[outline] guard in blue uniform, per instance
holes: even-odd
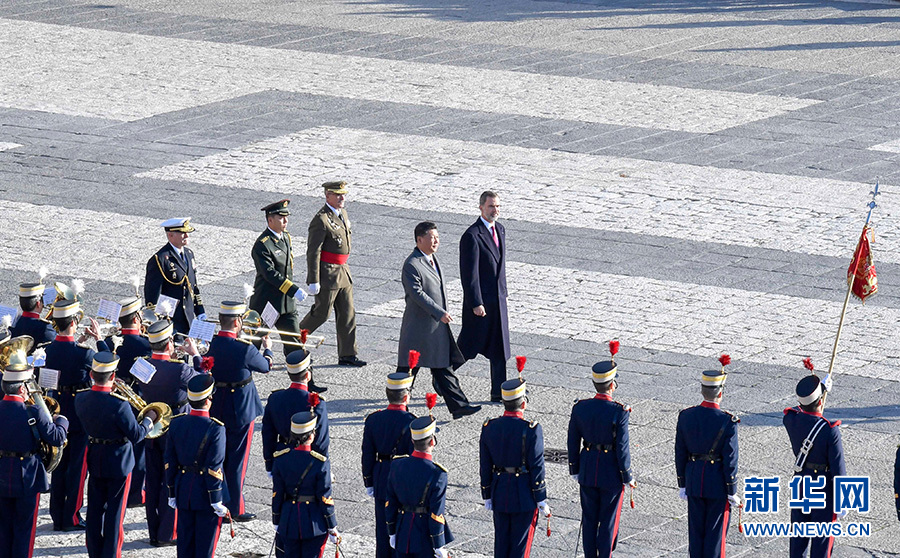
[[[161,402],[169,406],[175,415],[188,412],[188,381],[200,373],[201,360],[192,339],[187,339],[185,343],[186,352],[193,358],[193,366],[177,360],[171,360],[174,353],[173,324],[167,320],[160,320],[148,327],[148,336],[152,352],[151,359],[143,359],[154,367],[155,371],[147,384],[137,380],[144,400],[149,403]],[[167,433],[154,438],[149,438],[145,441],[146,453],[146,510],[150,545],[158,547],[174,545],[177,537],[175,511],[168,506],[164,462]]]
[[[835,476],[845,476],[846,472],[840,429],[840,420],[832,422],[822,416],[826,391],[832,390],[830,374],[823,380],[812,374],[800,379],[796,388],[799,405],[784,410],[783,423],[791,442],[793,452],[795,456],[794,475],[815,479],[825,477],[826,508],[822,509],[812,509],[808,514],[799,509],[791,509],[791,523],[829,523],[835,520],[833,492],[834,488],[833,480]],[[809,558],[828,558],[832,555],[834,537],[790,537],[790,558],[802,558],[809,548]],[[804,451],[804,445],[811,446]]]
[[[592,369],[592,379],[596,394],[593,398],[577,401],[572,410],[568,428],[567,448],[568,452],[569,473],[579,485],[582,516],[582,533],[585,556],[589,558],[609,557],[616,548],[620,517],[626,486],[635,487],[635,481],[631,469],[629,435],[629,420],[631,408],[613,400],[612,396],[617,387],[617,364],[613,360],[596,363]]]
[[[255,420],[263,413],[263,407],[251,373],[268,373],[272,360],[269,338],[264,338],[262,342],[264,349],[262,353],[249,342],[237,337],[243,329],[243,316],[246,311],[246,304],[239,302],[222,301],[219,312],[220,330],[210,344],[207,356],[215,359],[211,370],[218,392],[210,411],[211,415],[224,423],[226,430],[225,480],[228,486],[230,498],[226,503],[233,519],[239,522],[249,521],[255,518],[255,514],[246,512],[242,493]]]
[[[339,539],[332,495],[330,464],[325,456],[312,450],[310,445],[315,435],[316,417],[311,411],[294,414],[291,420],[291,447],[277,451],[272,473],[273,477],[272,520],[276,527],[275,557],[321,558],[327,540],[339,544]]]
[[[390,465],[385,514],[390,546],[395,549],[395,558],[448,558],[449,554],[445,548],[454,538],[444,517],[446,488],[448,481],[447,470],[433,460],[433,450],[436,443],[436,422],[432,416],[414,419],[409,425],[415,451],[409,456],[403,455],[395,458]]]
[[[57,389],[50,392],[50,396],[58,401],[61,414],[69,418],[68,442],[58,466],[52,474],[49,507],[54,530],[60,531],[83,530],[85,526],[80,514],[83,501],[84,484],[88,470],[85,458],[88,440],[80,419],[75,412],[75,393],[91,388],[90,371],[95,354],[94,350],[80,344],[84,337],[76,345],[75,334],[81,315],[80,303],[74,299],[55,302],[52,315],[55,327],[60,332],[47,348],[45,368],[59,371]],[[99,327],[94,320],[85,333],[97,339],[98,351],[109,351],[106,342],[99,340]]]
[[[316,393],[311,393],[307,387],[311,374],[311,354],[301,349],[288,354],[286,358],[286,367],[291,383],[288,389],[273,391],[269,396],[262,419],[262,431],[263,453],[266,471],[271,475],[275,453],[290,446],[291,428],[291,417],[298,412],[312,411],[317,418],[315,436],[311,443],[312,450],[328,457],[329,441],[328,418],[326,402]]]
[[[736,493],[738,461],[738,447],[737,426],[739,418],[718,408],[724,393],[726,375],[724,367],[720,370],[702,372],[701,391],[704,401],[699,405],[682,410],[679,414],[676,428],[675,451],[676,472],[680,498],[688,502],[689,552],[690,558],[725,558],[725,538],[729,524],[731,506],[740,507],[740,500]]]
[[[117,348],[113,337],[107,337],[106,342],[108,347],[115,347],[114,353],[119,357],[119,364],[116,372],[116,376],[130,386],[140,395],[140,385],[135,383],[130,370],[136,358],[150,356],[151,352],[149,341],[146,335],[142,334],[141,299],[137,297],[131,297],[120,301],[122,308],[119,315],[121,338],[120,343]],[[131,486],[129,490],[129,496],[128,507],[135,507],[144,505],[145,501],[144,485],[146,472],[145,451],[146,439],[134,445],[135,465],[132,474]]]
[[[196,265],[194,255],[191,249],[187,247],[189,233],[196,231],[190,223],[190,218],[174,218],[161,223],[166,233],[168,243],[155,253],[148,261],[146,268],[144,295],[147,304],[156,304],[161,294],[173,298],[179,302],[172,316],[176,332],[188,334],[192,320],[196,317],[203,321],[206,317],[196,277]]]
[[[894,473],[894,493],[895,503],[897,510],[898,520],[900,520],[900,445],[899,445],[895,456]]]
[[[392,460],[398,455],[409,455],[413,450],[409,424],[417,417],[406,409],[414,377],[404,373],[393,373],[388,376],[386,391],[388,403],[387,408],[371,413],[365,420],[362,444],[362,468],[363,480],[367,494],[375,499],[375,527],[376,539],[375,558],[393,558],[385,518],[385,503],[387,499],[387,482]]]
[[[94,355],[91,376],[94,383],[90,390],[79,393],[75,400],[75,410],[90,440],[86,456],[89,473],[86,547],[90,558],[120,558],[124,534],[123,525],[131,474],[134,463],[132,444],[139,442],[150,430],[157,415],[151,410],[139,425],[126,398],[112,392],[118,358],[111,352],[101,352]]]
[[[538,518],[538,509],[546,516],[550,515],[550,508],[547,502],[543,453],[544,449],[542,427],[535,421],[526,421],[523,416],[526,405],[526,382],[520,378],[501,383],[501,393],[505,411],[501,417],[484,421],[480,439],[480,469],[481,491],[486,509],[492,510],[495,535],[494,556],[500,558],[524,558],[529,555]]]
[[[31,558],[34,544],[37,515],[41,493],[49,490],[44,464],[38,454],[38,443],[42,441],[53,446],[61,447],[65,443],[68,420],[63,415],[50,419],[33,407],[24,405],[29,395],[24,383],[33,377],[33,369],[27,364],[8,365],[2,376],[3,399],[0,403],[0,422],[4,429],[4,435],[0,437],[0,556],[12,558]]]
[[[19,285],[19,301],[22,313],[14,325],[9,328],[9,332],[12,337],[16,337],[26,335],[32,337],[34,344],[28,352],[29,356],[35,349],[45,346],[54,340],[56,336],[56,331],[50,322],[41,318],[40,314],[44,307],[42,299],[45,287],[42,283],[24,283]]]
[[[177,529],[180,535],[177,540],[177,558],[214,558],[222,521],[228,511],[222,502],[228,499],[227,487],[224,481],[223,467],[225,455],[225,428],[221,421],[210,417],[209,412],[215,387],[213,377],[204,374],[192,378],[188,385],[189,414],[175,416],[170,423],[167,439],[165,457],[165,467],[169,506],[177,509]]]

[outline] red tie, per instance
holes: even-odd
[[[499,249],[499,241],[497,235],[495,226],[491,226],[490,228],[492,233],[492,237],[495,244]]]

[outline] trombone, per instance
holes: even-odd
[[[308,343],[296,342],[283,340],[279,338],[270,338],[270,341],[280,343],[286,346],[294,346],[306,349],[313,348],[318,348],[324,341],[324,337],[320,338],[317,337],[315,346]],[[248,341],[261,341],[264,337],[249,335],[242,335],[241,338]],[[271,330],[277,332],[278,330]]]
[[[300,341],[289,341],[278,339],[270,339],[274,342],[279,342],[284,345],[301,347],[305,349],[310,348],[317,348],[323,344],[325,340],[325,336],[313,335],[309,335],[308,332],[302,331],[298,332],[262,327],[262,319],[259,313],[254,310],[248,310],[243,317],[244,322],[243,331],[246,335],[242,335],[241,338],[249,341],[260,341],[265,335],[259,336],[254,334],[261,333],[267,334],[275,333],[281,336],[296,337]],[[207,322],[219,324],[219,319],[208,319]]]

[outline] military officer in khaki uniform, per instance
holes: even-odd
[[[326,202],[311,221],[308,231],[307,262],[308,269],[307,280],[310,294],[315,295],[315,301],[310,310],[300,323],[299,328],[313,332],[327,320],[333,306],[335,314],[339,365],[365,366],[366,362],[357,357],[356,328],[352,283],[348,262],[351,246],[351,225],[344,204],[348,189],[345,181],[323,183]]]

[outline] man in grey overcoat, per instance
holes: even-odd
[[[405,309],[402,321],[399,344],[398,371],[416,375],[420,367],[431,368],[435,389],[443,396],[448,409],[455,419],[478,412],[480,406],[471,405],[461,389],[459,382],[453,371],[465,362],[449,326],[452,318],[446,309],[447,300],[441,268],[435,256],[439,243],[439,236],[435,223],[426,221],[418,224],[415,229],[416,247],[404,263],[402,270],[402,282],[405,294]],[[412,349],[420,354],[417,366],[409,368],[409,353]]]

